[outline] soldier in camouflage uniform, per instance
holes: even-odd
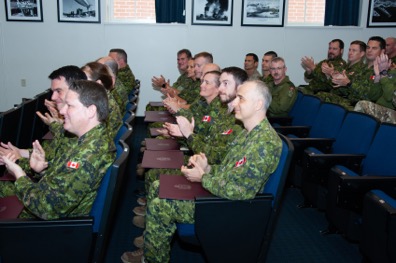
[[[267,84],[272,96],[272,101],[267,112],[269,117],[283,117],[288,116],[289,111],[293,106],[297,98],[297,92],[293,83],[290,81],[288,76],[286,76],[287,67],[286,67],[284,59],[279,57],[277,57],[271,60],[270,67],[270,71],[273,78],[273,81]]]
[[[374,63],[375,80],[374,81],[379,83],[383,92],[381,97],[375,103],[370,101],[359,101],[356,105],[354,109],[356,111],[363,112],[367,114],[371,115],[377,118],[382,122],[396,123],[396,113],[395,109],[396,93],[396,69],[388,70],[391,64],[391,62],[386,55],[382,55],[378,57]]]
[[[122,116],[118,105],[114,97],[112,92],[113,88],[113,79],[111,75],[111,71],[109,67],[105,65],[98,62],[90,62],[83,66],[82,69],[87,76],[88,80],[90,80],[98,82],[104,86],[107,92],[108,98],[109,111],[109,115],[106,121],[106,125],[110,138],[114,138],[122,124]]]
[[[10,153],[1,157],[7,168],[16,178],[15,183],[7,182],[0,187],[0,196],[6,196],[16,194],[25,207],[20,217],[27,218],[55,219],[62,217],[71,217],[88,215],[90,211],[102,178],[115,157],[114,150],[114,145],[111,139],[107,137],[106,129],[103,124],[108,116],[108,101],[106,92],[102,85],[92,81],[80,80],[71,85],[65,99],[65,104],[60,113],[65,117],[64,128],[78,137],[78,139],[69,144],[70,148],[56,154],[52,159],[47,159],[44,151],[37,140],[33,145],[33,151],[30,158],[30,165],[33,171],[43,174],[41,178],[37,183],[32,181],[16,162],[16,156]]]
[[[252,53],[249,53],[245,55],[244,68],[246,72],[248,75],[248,79],[251,80],[258,80],[262,78],[261,74],[259,73],[257,69],[258,67],[258,57],[256,54]]]
[[[272,81],[272,77],[270,73],[270,63],[273,58],[278,57],[277,53],[273,51],[269,51],[263,54],[262,61],[261,65],[262,69],[262,75],[261,80],[265,83],[267,84],[271,82]]]
[[[128,95],[132,92],[135,87],[135,77],[133,73],[128,64],[127,58],[127,54],[123,49],[119,49],[117,48],[115,49],[111,49],[109,52],[109,56],[116,60],[116,61],[118,65],[118,70],[117,77],[119,80],[124,86],[124,90],[118,90],[119,94],[120,94],[121,98],[128,98]]]
[[[124,115],[126,111],[126,105],[128,101],[128,95],[126,91],[126,88],[122,82],[117,78],[118,70],[118,65],[116,61],[116,60],[109,56],[108,56],[97,59],[97,63],[98,62],[107,66],[108,66],[111,71],[112,79],[113,77],[114,87],[111,92],[119,107],[121,115],[124,116]]]
[[[238,86],[248,79],[245,71],[236,67],[230,67],[222,70],[219,80],[220,85],[218,89],[220,100],[217,98],[210,103],[201,100],[196,102],[200,105],[195,108],[194,103],[190,106],[195,110],[191,111],[181,110],[181,116],[189,117],[194,117],[197,125],[192,125],[186,118],[177,117],[178,125],[168,125],[172,135],[176,134],[187,139],[187,145],[192,152],[197,154],[205,151],[209,164],[219,164],[224,157],[228,148],[228,143],[234,139],[241,129],[240,125],[235,123],[235,118],[231,113],[233,109],[231,103],[236,95],[237,86]],[[158,180],[159,174],[177,174],[178,170],[151,169],[145,175],[146,191],[148,192],[150,186],[153,181]],[[201,128],[197,126],[205,126],[209,128]],[[211,73],[209,71],[205,76]]]
[[[195,155],[190,159],[191,168],[183,166],[181,170],[188,180],[194,182],[201,182],[203,187],[216,196],[233,200],[245,200],[254,198],[257,193],[262,191],[270,175],[277,168],[282,147],[282,143],[276,132],[271,126],[266,118],[266,111],[271,101],[271,95],[264,83],[260,81],[247,81],[238,88],[237,98],[233,102],[235,110],[235,117],[243,122],[245,128],[230,145],[229,150],[220,165],[208,165],[205,154]],[[156,197],[159,183],[155,182],[150,190],[150,200],[148,205],[146,229],[144,233],[144,257],[141,262],[145,262],[145,258],[150,262],[157,262],[164,263],[170,261],[170,242],[176,229],[176,223],[194,223],[194,217],[195,205],[193,201],[160,199]],[[121,258],[124,263],[131,262],[138,262],[143,254],[143,249],[132,252],[125,252]]]
[[[332,75],[333,88],[328,92],[319,92],[315,95],[320,98],[325,102],[329,102],[333,103],[338,104],[348,109],[351,109],[351,104],[348,98],[350,91],[350,87],[355,78],[361,77],[362,73],[366,70],[367,66],[364,62],[366,48],[366,44],[360,40],[356,40],[351,42],[348,53],[348,63],[346,69],[342,72],[335,71]]]
[[[331,90],[333,85],[332,86],[331,76],[334,71],[342,72],[346,66],[346,62],[342,58],[343,51],[344,45],[343,41],[339,39],[334,39],[329,43],[328,54],[328,58],[320,62],[316,66],[312,58],[304,57],[301,60],[301,65],[305,70],[304,77],[310,82],[307,86],[299,88],[305,93],[310,94],[315,94],[321,91],[325,91],[327,92]]]
[[[391,68],[392,69],[396,68],[396,38],[394,37],[389,37],[387,38],[386,39],[386,50],[385,52],[388,56],[390,60],[391,58],[392,63]]]

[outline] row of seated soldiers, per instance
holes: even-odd
[[[25,208],[18,217],[25,218],[54,219],[67,217],[88,216],[102,179],[108,168],[114,160],[116,152],[114,138],[121,125],[126,102],[118,103],[113,95],[118,92],[125,101],[136,86],[132,71],[122,63],[117,63],[120,51],[122,59],[126,63],[126,53],[117,49],[110,51],[109,55],[94,62],[89,62],[81,68],[73,65],[65,66],[55,70],[49,75],[52,93],[51,100],[44,101],[49,112],[45,113],[36,112],[42,121],[48,125],[53,136],[53,140],[34,141],[31,149],[20,149],[8,142],[2,142],[0,149],[0,164],[6,166],[10,180],[2,180],[0,186],[0,197],[16,195]]]
[[[213,56],[207,52],[198,53],[193,58],[189,50],[185,49],[177,53],[178,67],[182,74],[172,86],[163,76],[153,77],[152,82],[154,87],[159,89],[166,97],[163,102],[164,106],[160,108],[148,104],[145,110],[167,110],[176,116],[176,124],[166,123],[152,123],[148,127],[156,127],[161,134],[160,138],[173,137],[189,148],[195,155],[186,161],[186,166],[180,170],[151,169],[146,171],[140,167],[137,173],[141,175],[145,172],[145,186],[148,197],[138,199],[139,206],[132,209],[136,215],[133,219],[134,226],[147,229],[143,235],[135,238],[134,243],[138,250],[124,253],[120,259],[124,262],[164,262],[169,260],[169,244],[175,229],[174,222],[191,222],[191,207],[187,205],[174,207],[172,202],[164,200],[158,201],[159,174],[183,174],[188,179],[195,167],[195,160],[199,160],[200,153],[204,153],[209,165],[222,165],[231,151],[241,141],[235,140],[242,128],[238,121],[243,113],[241,108],[233,108],[245,98],[238,96],[237,87],[243,83],[248,83],[248,71],[235,67],[230,67],[220,70],[219,66],[213,63]],[[271,94],[272,100],[267,101],[268,105],[267,116],[285,116],[292,107],[297,96],[297,91],[286,75],[286,69],[285,60],[275,55],[269,62],[269,75],[260,78],[268,87]],[[355,74],[347,74],[344,68],[336,68],[334,62],[341,59],[343,48],[342,40],[334,40],[329,43],[328,59],[316,65],[312,59],[306,57],[302,59],[302,65],[306,71],[306,77],[310,80],[309,85],[300,88],[307,93],[320,93],[314,88],[316,74],[324,75],[323,81],[330,84],[331,90],[343,86],[336,80],[341,80],[340,74],[348,77]],[[375,73],[379,70],[378,78],[372,81],[378,84],[384,78],[392,79],[392,75],[386,75],[392,66],[387,57],[383,55],[385,47],[376,37],[369,39],[367,51],[372,57],[372,41],[380,42],[381,48],[370,66],[368,57],[362,64]],[[214,194],[230,198],[229,193],[223,193],[221,187]],[[235,161],[236,166],[245,164],[245,158]],[[363,58],[366,53],[366,44],[363,43]],[[350,59],[350,63],[342,62],[344,66],[355,64]],[[203,186],[213,192],[212,187],[203,183]],[[211,171],[201,171],[204,177]],[[338,49],[333,47],[334,42],[339,45]],[[230,114],[234,109],[236,119]],[[357,80],[353,83],[357,86]],[[233,198],[244,198],[234,196]]]
[[[262,75],[257,71],[258,61],[257,55],[250,53],[246,55],[244,69],[248,75],[249,80],[259,79],[265,82],[271,90],[273,100],[268,111],[268,116],[272,117],[287,116],[295,101],[297,90],[320,97],[324,101],[339,104],[349,110],[354,110],[373,115],[381,121],[396,123],[396,117],[395,109],[396,105],[395,83],[396,57],[396,38],[392,37],[384,39],[379,36],[373,36],[365,43],[359,40],[351,41],[349,48],[347,61],[343,61],[344,43],[341,39],[335,39],[329,42],[327,58],[316,64],[311,56],[301,58],[301,64],[305,71],[304,76],[308,84],[296,87],[286,74],[287,70],[285,60],[281,58],[273,51],[266,52],[262,59]],[[165,106],[173,113],[180,108],[185,108],[198,97],[202,66],[209,61],[213,62],[213,57],[207,52],[198,53],[193,59],[189,50],[183,49],[178,52],[178,68],[181,73],[180,77],[172,85],[162,76],[152,78],[153,86],[160,89],[166,95]],[[145,110],[151,110],[150,105]],[[206,58],[201,55],[207,53]]]

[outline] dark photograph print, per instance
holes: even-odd
[[[68,22],[89,23],[100,23],[100,0],[58,0],[58,22]]]
[[[43,22],[42,9],[42,5],[41,0],[28,0],[24,1],[14,0],[5,0],[6,20],[9,21],[22,21],[39,22]]]
[[[192,7],[192,25],[221,25],[232,26],[232,20],[233,0],[193,0]]]
[[[396,1],[394,0],[369,0],[369,10],[368,14],[367,27],[396,27]]]

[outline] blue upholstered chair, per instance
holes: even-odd
[[[350,167],[358,167],[361,161],[365,156],[370,146],[379,125],[378,120],[369,115],[357,112],[348,112],[336,137],[327,140],[333,141],[328,151],[324,151],[315,147],[309,147],[305,149],[302,161],[302,193],[305,199],[303,206],[312,205],[324,209],[326,208],[325,201],[328,177],[329,172],[331,167],[336,164],[345,164]],[[343,158],[352,154],[354,158]],[[342,161],[345,163],[340,163]]]
[[[359,240],[361,232],[361,217],[364,195],[369,191],[373,189],[378,189],[388,193],[394,193],[396,188],[396,125],[390,124],[382,123],[378,129],[366,155],[358,167],[353,168],[342,165],[337,165],[332,168],[329,175],[328,195],[327,199],[326,216],[329,222],[329,230],[337,230],[353,240]]]
[[[193,244],[201,246],[208,262],[256,262],[261,258],[265,258],[267,249],[274,229],[279,211],[284,186],[293,153],[293,147],[289,140],[284,136],[280,135],[283,143],[282,152],[279,164],[275,172],[271,175],[269,180],[266,184],[263,193],[257,195],[255,199],[239,201],[230,200],[214,197],[200,198],[196,198],[195,213],[195,225],[191,224],[178,224],[178,234],[183,241]]]
[[[393,191],[391,196],[380,190],[376,189],[370,191],[365,195],[363,203],[362,222],[362,234],[359,246],[362,255],[367,262],[378,263],[389,263],[396,262],[396,253],[395,249],[396,243],[396,192]]]

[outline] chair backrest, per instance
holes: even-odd
[[[340,130],[333,145],[332,152],[337,153],[366,154],[377,130],[379,125],[377,119],[369,115],[363,113],[350,111],[346,115]]]
[[[323,102],[320,107],[315,120],[309,132],[308,137],[315,138],[335,138],[337,135],[340,129],[346,114],[346,109],[339,105],[331,103]]]
[[[120,128],[119,129],[116,135],[113,140],[115,141],[113,142],[117,145],[118,142],[124,133],[128,131],[128,125],[130,128],[130,125],[124,122]]]
[[[297,97],[293,106],[290,110],[288,115],[291,117],[297,116],[295,115],[298,114],[299,108],[301,106],[300,104],[302,99],[304,95],[301,91],[297,91]]]
[[[32,140],[41,140],[44,135],[49,131],[48,127],[36,114],[34,117],[34,127]],[[49,89],[35,96],[37,100],[37,104],[36,111],[42,112],[43,116],[45,112],[49,112],[45,105],[45,99],[50,100],[51,98],[52,93],[51,89]]]
[[[321,100],[317,97],[310,95],[304,95],[301,100],[302,101],[298,103],[298,110],[297,108],[294,117],[293,115],[292,124],[293,126],[298,125],[307,126],[311,126],[314,121],[319,109],[321,102]]]
[[[22,112],[22,108],[19,104],[18,106],[11,109],[7,111],[2,113],[2,121],[0,129],[0,141],[1,141],[5,143],[10,142],[14,145],[18,144],[17,143],[17,139],[19,135],[20,125],[20,121]]]
[[[379,127],[376,133],[365,158],[362,163],[362,174],[378,175],[383,176],[396,176],[396,125],[388,123],[382,123]]]
[[[122,146],[124,150],[121,154],[108,169],[104,177],[103,178],[91,210],[90,214],[94,219],[93,232],[97,233],[96,238],[95,246],[93,250],[93,257],[95,262],[103,256],[111,231],[117,204],[119,198],[120,178],[122,178],[126,170],[127,162],[129,154],[129,148],[127,144],[120,140],[119,142]]]
[[[264,187],[263,192],[264,193],[272,194],[274,196],[273,205],[273,209],[278,209],[286,180],[292,158],[293,153],[294,149],[293,145],[287,137],[283,135],[278,133],[278,134],[282,140],[282,152],[280,158],[279,163],[274,173],[272,173]]]
[[[120,138],[120,140],[125,142],[129,147],[131,149],[132,149],[133,143],[132,138],[133,132],[133,128],[130,124],[126,122],[125,125],[127,126],[127,130]],[[117,149],[117,151],[118,156],[120,152]]]
[[[20,123],[20,130],[19,135],[17,141],[17,147],[22,148],[22,149],[29,148],[32,146],[34,127],[34,122],[36,113],[37,103],[38,102],[37,98],[32,98],[34,99],[24,101],[21,105],[22,109],[22,111]]]

